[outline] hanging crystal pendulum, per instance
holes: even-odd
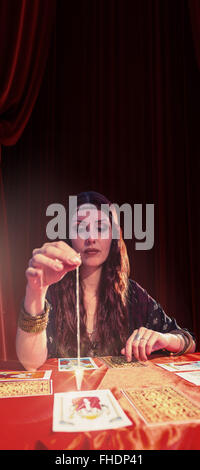
[[[83,376],[83,369],[81,368],[80,357],[80,311],[79,292],[79,266],[77,266],[76,271],[76,305],[77,325],[77,367],[75,370],[76,381],[77,389],[80,390]]]

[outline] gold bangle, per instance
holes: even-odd
[[[190,350],[192,343],[192,338],[190,334],[186,331],[185,330],[181,330],[177,329],[178,330],[173,330],[169,333],[177,335],[181,335],[184,341],[184,345],[182,350],[177,352],[170,352],[170,356],[177,356],[185,354]]]
[[[49,313],[51,306],[47,300],[45,298],[45,303],[44,310],[41,314],[34,316],[30,314],[24,309],[24,305],[22,305],[18,321],[18,326],[24,331],[30,333],[37,333],[41,332],[46,329],[48,323]]]

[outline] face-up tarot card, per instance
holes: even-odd
[[[52,372],[51,370],[45,371],[38,371],[40,370],[32,372],[30,371],[0,371],[0,381],[12,381],[31,380],[37,380],[41,379],[46,380],[50,378]]]
[[[155,364],[171,372],[180,372],[185,371],[200,370],[200,361],[192,361],[190,362],[179,362],[161,363]]]
[[[71,371],[77,369],[78,365],[78,359],[76,358],[59,358],[58,361],[58,367],[59,371]],[[98,367],[91,357],[81,357],[80,360],[80,367],[85,370],[96,369],[98,369]]]
[[[122,409],[110,390],[91,390],[89,391],[72,392],[62,393],[56,393],[54,396],[53,421],[53,431],[58,432],[71,432],[92,431],[110,429],[114,429],[120,427],[129,426],[132,424]]]
[[[200,371],[198,370],[193,370],[193,371],[178,373],[175,374],[187,381],[194,384],[195,385],[200,386]]]

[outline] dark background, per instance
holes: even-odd
[[[155,204],[155,241],[153,249],[146,251],[135,251],[135,239],[127,241],[132,277],[159,301],[169,315],[175,317],[180,325],[194,331],[199,342],[199,234],[199,166],[200,53],[200,6],[197,1],[135,0],[45,0],[39,4],[37,0],[0,0],[0,9],[2,21],[1,38],[4,51],[0,57],[0,67],[2,100],[0,105],[1,179],[1,260],[0,346],[1,358],[15,358],[16,320],[25,289],[25,270],[33,248],[40,246],[44,242],[47,221],[46,208],[52,201],[67,205],[69,195],[74,195],[83,190],[95,190],[104,194],[116,204]],[[4,92],[9,76],[11,85],[8,97]],[[20,44],[15,46],[21,30],[24,36]],[[20,28],[16,26],[18,16],[21,20]],[[15,9],[15,19],[10,19]]]

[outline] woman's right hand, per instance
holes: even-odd
[[[59,281],[64,277],[66,273],[74,269],[81,264],[81,258],[79,254],[67,244],[63,241],[58,241],[56,242],[52,242],[46,243],[40,248],[33,250],[32,255],[33,255],[29,262],[29,265],[26,271],[26,276],[28,283],[29,288],[35,290],[44,288],[48,288],[50,285],[55,283]]]

